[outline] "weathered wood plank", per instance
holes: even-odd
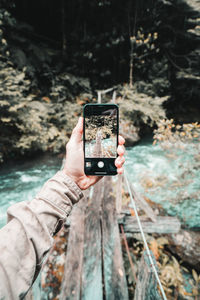
[[[123,178],[121,174],[118,174],[116,190],[116,210],[117,214],[120,214],[122,209],[122,178]]]
[[[101,208],[103,193],[103,183],[101,179],[95,186],[94,185],[92,199],[89,201],[85,218],[85,239],[83,260],[82,279],[81,300],[103,300],[102,274],[102,262],[101,239],[101,229],[100,225],[101,215]]]
[[[120,238],[117,220],[116,212],[115,199],[112,193],[112,184],[111,177],[107,177],[105,181],[104,190],[104,196],[102,208],[102,231],[103,241],[102,245],[103,249],[103,269],[104,279],[105,299],[110,300],[124,300],[128,299],[128,293],[122,256]]]
[[[131,191],[135,201],[136,201],[136,203],[145,213],[153,222],[156,222],[157,217],[155,213],[151,207],[144,198],[144,197],[135,191],[135,190],[132,184],[130,182],[130,185]]]
[[[155,223],[151,221],[147,217],[141,216],[140,219],[142,223],[142,227],[144,232],[149,233],[178,233],[180,229],[181,225],[179,220],[175,217],[163,216],[157,216],[157,219],[156,223]],[[132,233],[136,232],[140,232],[136,218],[132,216],[119,216],[118,222],[119,224],[123,224],[125,233],[129,233],[128,232]]]
[[[158,291],[157,284],[157,282],[153,271],[150,265],[150,261],[149,259],[146,251],[144,251],[140,262],[138,271],[137,282],[134,296],[134,300],[162,300],[162,298]],[[151,251],[151,255],[154,261],[156,267],[156,263],[155,258],[152,252]]]
[[[85,212],[87,204],[87,199],[88,193],[86,193],[84,199],[81,200],[73,209],[71,217],[70,231],[65,265],[65,269],[61,288],[60,299],[71,300],[79,300],[81,295],[81,277],[83,258],[84,236],[84,228]]]

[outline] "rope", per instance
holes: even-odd
[[[130,197],[131,201],[135,214],[138,224],[140,230],[144,243],[147,252],[148,258],[149,256],[150,263],[155,275],[156,279],[158,283],[164,300],[167,300],[165,293],[160,280],[154,263],[151,255],[150,252],[145,236],[143,230],[140,220],[138,215],[137,210],[134,199],[133,198],[129,182],[126,175],[126,171],[124,169],[124,175],[126,183]]]

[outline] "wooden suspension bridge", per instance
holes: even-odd
[[[118,175],[115,192],[113,189],[112,177],[105,177],[94,186],[87,191],[83,200],[74,207],[71,218],[70,230],[66,258],[64,276],[62,282],[60,299],[79,300],[77,299],[96,300],[107,299],[109,300],[128,299],[128,291],[123,263],[122,252],[121,248],[120,229],[121,224],[125,234],[139,232],[138,226],[135,218],[128,211],[117,213],[117,209],[119,210],[121,198],[118,187],[122,186],[122,176]],[[180,228],[180,223],[176,217],[158,217],[146,201],[134,192],[134,199],[141,209],[145,212],[146,216],[142,217],[142,224],[144,232],[153,233],[177,233]],[[155,277],[150,265],[148,258],[144,252],[140,264],[134,298],[135,300],[162,299],[158,291]]]
[[[78,300],[82,299],[89,300],[128,300],[129,298],[121,248],[120,227],[123,234],[127,233],[139,232],[138,224],[135,217],[131,216],[130,211],[121,212],[122,202],[122,190],[123,180],[122,175],[118,175],[115,190],[112,177],[105,177],[89,190],[85,194],[84,200],[77,204],[72,213],[71,220],[68,247],[66,255],[65,269],[61,287],[60,300]],[[174,217],[165,217],[157,216],[156,214],[144,198],[137,194],[132,185],[130,185],[132,194],[137,205],[144,211],[146,216],[142,218],[142,226],[144,231],[150,233],[177,233],[180,228],[180,223],[178,219]],[[140,264],[134,298],[136,300],[163,299],[158,291],[156,279],[150,264],[148,257],[144,251]],[[95,149],[97,153],[101,152],[101,139],[97,137]],[[101,103],[101,91],[98,91],[98,103]],[[112,102],[115,102],[116,94],[114,89]],[[102,93],[106,93],[112,91],[112,89],[108,89]]]
[[[73,210],[71,220],[68,247],[66,258],[64,276],[62,282],[60,299],[71,300],[77,300],[81,299],[92,300],[116,300],[120,299],[129,300],[128,291],[122,255],[120,234],[139,232],[139,228],[136,219],[131,215],[129,210],[122,213],[121,209],[122,205],[122,192],[123,178],[119,174],[115,190],[112,177],[105,177],[87,192],[85,194],[84,200],[79,203]],[[173,217],[163,217],[157,216],[153,210],[143,197],[137,194],[132,185],[130,184],[132,194],[136,203],[144,212],[146,216],[142,218],[142,226],[145,232],[152,233],[177,233],[180,228],[180,223],[178,219]],[[144,250],[140,264],[134,298],[136,300],[163,299],[158,291],[156,279],[150,264],[148,256]],[[100,157],[102,152],[102,139],[100,133],[96,135],[93,157]],[[115,102],[115,96],[114,91],[112,100]],[[151,253],[155,263],[155,259]]]
[[[128,191],[124,185],[123,175],[116,175],[115,180],[109,176],[105,177],[84,193],[84,197],[79,203],[74,206],[70,219],[70,228],[64,268],[64,274],[62,280],[59,299],[64,300],[129,300],[128,290],[123,261],[121,245],[121,236],[132,234],[140,231],[135,216],[131,215],[130,210],[122,211],[122,189]],[[131,192],[137,207],[144,212],[144,216],[140,217],[144,233],[151,233],[169,234],[179,232],[181,226],[179,221],[176,217],[162,216],[157,215],[145,199],[135,191],[134,186],[130,183]],[[139,265],[139,269],[137,273],[137,279],[134,269],[133,271],[136,283],[134,296],[134,300],[158,300],[162,299],[153,270],[152,270],[148,255],[144,251]],[[101,152],[100,139],[97,138],[95,150],[97,153]],[[132,270],[134,266],[128,253]],[[151,254],[156,266],[156,262],[152,252]],[[125,246],[127,243],[125,237]]]

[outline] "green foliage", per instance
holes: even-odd
[[[134,68],[134,69],[141,70],[142,74],[147,68],[147,60],[152,59],[155,55],[155,54],[160,52],[160,48],[156,46],[156,41],[158,38],[158,34],[157,32],[151,33],[145,33],[142,27],[141,29],[137,31],[136,35],[130,36],[131,51],[130,56],[133,62]]]
[[[0,146],[1,162],[4,157],[11,157],[14,153],[23,154],[31,152],[52,150],[50,151],[58,152],[63,149],[76,122],[78,114],[80,114],[80,107],[73,103],[65,101],[65,104],[54,103],[47,97],[40,98],[35,94],[31,94],[31,82],[26,77],[25,68],[22,72],[17,70],[13,67],[11,62],[1,63],[2,69],[0,72],[0,88],[1,92],[0,109],[0,127],[1,135]]]
[[[141,127],[143,123],[151,127],[158,123],[160,119],[165,118],[165,111],[163,107],[163,103],[168,100],[168,96],[162,97],[152,97],[142,93],[138,93],[135,88],[131,88],[127,85],[124,85],[121,91],[122,98],[118,102],[120,106],[120,112],[123,119],[128,119],[132,120],[133,124],[138,127]]]
[[[31,75],[30,66],[23,66],[23,55],[19,57],[22,64],[18,69],[11,53],[13,49],[10,45],[10,41],[5,38],[8,28],[14,28],[16,21],[5,8],[0,10],[0,104],[0,130],[1,134],[0,145],[0,162],[15,156],[28,154],[38,151],[46,151],[59,152],[63,150],[80,113],[81,108],[74,103],[67,101],[67,94],[70,98],[84,86],[83,90],[89,91],[89,85],[86,79],[82,85],[80,79],[65,73],[61,73],[53,78],[53,82],[48,94],[44,96],[39,89],[37,81],[34,77],[34,73]],[[32,45],[32,58],[35,57],[35,53],[43,59],[44,51]],[[52,75],[47,67],[46,73],[44,74],[45,80]],[[21,39],[24,44],[24,38]]]
[[[193,143],[197,148],[199,147],[198,142],[200,142],[200,124],[196,123],[186,124],[174,124],[174,120],[161,119],[158,123],[158,128],[154,130],[154,143],[155,145],[158,141],[159,142],[162,148],[167,149],[174,149],[173,150],[177,148],[183,149],[184,148],[184,144],[189,143]]]
[[[96,135],[100,127],[101,129],[101,137],[102,139],[109,138],[113,135],[116,134],[117,122],[116,116],[112,117],[113,116],[92,116],[87,118],[85,123],[86,125],[86,132],[85,130],[86,139],[87,141],[94,140],[96,139]]]

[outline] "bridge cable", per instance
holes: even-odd
[[[124,175],[126,183],[130,197],[131,201],[135,214],[138,224],[144,243],[147,253],[148,256],[151,264],[151,266],[154,272],[156,279],[158,283],[164,300],[167,300],[163,287],[159,278],[158,273],[156,269],[156,267],[153,260],[147,243],[143,230],[140,220],[139,216],[138,215],[137,210],[133,196],[131,191],[130,184],[126,175],[126,171],[124,169]]]

